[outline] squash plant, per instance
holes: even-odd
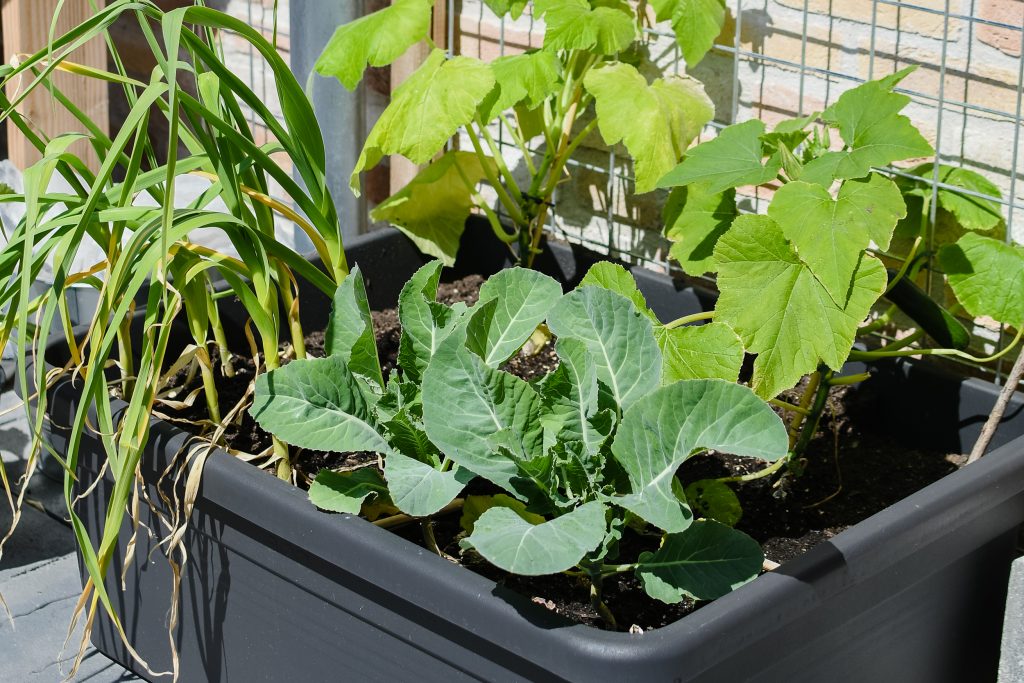
[[[506,269],[486,281],[474,306],[442,304],[434,300],[442,263],[434,260],[421,268],[403,288],[398,305],[402,329],[397,370],[385,379],[380,372],[361,273],[354,269],[337,290],[323,359],[297,360],[259,377],[251,413],[260,425],[289,444],[314,450],[378,453],[383,464],[345,472],[320,471],[309,492],[313,503],[324,509],[355,514],[368,505],[424,518],[450,506],[476,475],[499,487],[505,494],[468,499],[462,521],[468,532],[462,543],[498,567],[517,574],[534,575],[568,572],[589,581],[593,605],[611,627],[616,622],[601,598],[602,579],[621,572],[636,572],[649,595],[672,604],[685,596],[713,600],[759,574],[764,559],[758,542],[713,519],[695,521],[676,471],[685,460],[709,448],[776,462],[788,453],[786,430],[780,418],[746,386],[694,374],[694,358],[672,352],[672,330],[654,320],[627,271],[606,262],[595,266],[576,290],[564,295],[557,281],[527,268]],[[544,321],[555,335],[559,366],[540,379],[529,383],[500,369]],[[619,541],[628,528],[651,528],[661,541],[636,557],[620,557]]]
[[[934,155],[932,147],[902,112],[911,99],[892,90],[911,69],[848,90],[826,111],[778,123],[770,133],[761,121],[753,120],[728,126],[717,137],[693,148],[658,184],[672,190],[666,209],[667,235],[672,242],[671,255],[690,274],[715,273],[721,296],[711,317],[737,334],[746,353],[755,354],[751,387],[761,398],[772,399],[810,375],[798,405],[775,400],[793,413],[791,438],[798,457],[813,435],[830,386],[862,380],[867,376],[834,377],[848,359],[865,360],[914,355],[951,355],[978,361],[991,360],[1012,350],[1024,329],[1024,246],[1005,243],[999,204],[974,195],[999,195],[993,184],[969,170],[929,164],[914,166],[894,181],[880,168],[895,162]],[[943,283],[948,284],[959,310],[975,317],[985,316],[1018,329],[1015,339],[995,356],[980,359],[964,351],[972,340],[967,329],[928,292],[941,296]],[[898,311],[910,320],[909,336],[869,351],[852,350],[854,342],[888,325]],[[775,184],[766,215],[738,215],[736,187]],[[938,205],[931,208],[932,189],[913,179],[916,175],[966,189],[969,195],[947,188],[938,190]],[[872,322],[863,323],[880,300],[888,306]],[[938,346],[909,346],[929,338]]]
[[[567,175],[567,162],[595,129],[609,146],[622,142],[634,161],[637,193],[654,191],[656,182],[680,160],[685,150],[714,115],[714,108],[699,82],[688,76],[665,75],[649,80],[643,73],[643,27],[649,20],[647,4],[613,0],[485,0],[499,16],[515,19],[528,10],[547,27],[542,48],[486,62],[467,56],[449,57],[434,45],[427,59],[392,95],[391,101],[369,134],[351,177],[352,191],[360,192],[360,173],[375,166],[386,155],[400,154],[417,164],[428,164],[410,183],[374,209],[370,216],[397,226],[423,250],[450,265],[454,260],[465,221],[473,207],[485,213],[496,236],[511,246],[523,265],[532,265],[557,188]],[[314,67],[319,74],[336,77],[349,90],[358,84],[366,67],[390,64],[413,45],[428,38],[433,0],[398,0],[388,7],[338,28]],[[723,0],[661,0],[651,3],[658,20],[672,20],[687,65],[700,61],[722,28],[726,12]],[[501,128],[519,149],[526,173],[512,173],[492,130]],[[476,188],[484,180],[494,189],[507,226]],[[472,145],[470,150],[446,149],[449,141],[461,131]]]

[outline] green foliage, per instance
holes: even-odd
[[[884,79],[867,83],[844,93],[833,107],[822,114],[823,120],[838,128],[846,149],[836,152],[828,151],[808,163],[803,170],[801,179],[827,186],[836,178],[859,178],[867,175],[872,167],[883,166],[891,162],[933,155],[934,150],[906,116],[899,113],[911,101],[908,96],[892,92],[892,88],[915,67],[911,67]]]
[[[763,559],[759,545],[751,538],[714,521],[698,521],[685,534],[669,534],[657,552],[641,554],[638,573],[648,594],[667,603],[679,602],[686,595],[698,600],[709,600],[718,598],[752,579],[758,572]]]
[[[387,221],[407,235],[423,252],[440,259],[446,265],[453,265],[465,223],[474,205],[472,193],[476,185],[495,168],[493,160],[462,151],[449,151],[420,171],[412,181],[372,210],[369,216],[376,221]]]
[[[670,533],[681,532],[690,525],[692,514],[688,506],[676,496],[671,486],[675,472],[684,461],[699,451],[710,449],[772,461],[786,455],[788,442],[783,424],[775,414],[745,386],[718,380],[679,381],[650,393],[624,414],[611,448],[613,455],[628,475],[632,492],[616,502],[646,521]]]
[[[752,386],[761,397],[770,398],[795,385],[803,375],[815,371],[821,362],[838,371],[847,358],[858,327],[887,285],[883,265],[874,257],[864,256],[853,275],[850,293],[842,305],[836,303],[814,273],[795,253],[776,223],[767,216],[740,216],[718,243],[715,254],[720,266],[718,279],[721,295],[716,310],[716,319],[728,323],[742,338],[748,352],[756,353]]]
[[[733,527],[738,523],[742,515],[742,508],[739,500],[735,493],[726,483],[713,479],[696,481],[687,486],[684,491],[688,504],[703,517]]]
[[[671,21],[676,38],[688,67],[692,67],[699,63],[710,49],[723,28],[727,12],[724,0],[652,0],[651,5],[655,8],[657,21]]]
[[[743,342],[734,330],[725,322],[713,322],[702,326],[688,326],[669,329],[664,328],[658,329],[656,335],[663,357],[662,384],[668,384],[685,379],[721,379],[734,382],[738,379],[744,356]]]
[[[757,119],[725,127],[715,138],[694,147],[657,185],[672,189],[665,209],[666,235],[673,243],[669,254],[690,274],[716,273],[720,295],[714,315],[715,324],[726,323],[719,340],[700,328],[684,328],[675,334],[694,338],[691,344],[675,352],[660,338],[664,358],[674,358],[679,372],[665,379],[692,376],[695,371],[732,380],[742,353],[755,354],[751,387],[765,399],[791,388],[807,373],[838,371],[848,359],[858,332],[879,329],[899,310],[917,328],[948,348],[925,351],[962,355],[971,338],[962,324],[914,282],[929,279],[927,249],[934,244],[951,290],[968,313],[1016,325],[1021,313],[1017,282],[1021,266],[1020,248],[999,242],[1003,225],[996,186],[971,170],[925,163],[907,170],[893,180],[872,168],[934,154],[933,150],[902,111],[911,100],[893,90],[909,70],[847,90],[824,112],[780,122],[771,133]],[[740,186],[776,184],[765,215],[741,215],[736,204]],[[863,324],[875,304],[883,297],[889,307],[877,323]],[[935,179],[946,185],[933,192],[938,203],[934,225],[930,211],[933,189],[924,182]],[[909,355],[914,351],[893,349],[880,355]],[[727,359],[717,375],[710,373],[715,361]],[[843,144],[838,150],[832,141],[836,131]],[[874,352],[858,352],[859,359],[870,359]],[[957,190],[991,196],[977,197]]]
[[[769,207],[768,214],[776,223],[799,256],[825,288],[833,301],[840,305],[845,304],[854,273],[861,261],[862,254],[872,243],[882,250],[887,250],[897,221],[904,217],[906,209],[900,193],[895,183],[874,172],[865,180],[851,180],[843,183],[834,200],[828,191],[819,185],[798,181],[788,183],[778,190]]]
[[[644,193],[654,189],[659,178],[674,167],[690,144],[714,115],[714,106],[697,81],[687,77],[669,77],[649,83],[633,66],[623,63],[611,63],[591,70],[584,80],[585,88],[595,99],[600,131],[606,143],[611,145],[622,141],[634,160],[637,192]]]
[[[278,435],[329,450],[346,449],[356,424],[361,446],[382,454],[383,468],[364,475],[329,473],[319,477],[314,503],[332,510],[354,511],[367,504],[389,504],[414,517],[432,514],[450,503],[473,476],[480,476],[503,490],[495,496],[471,496],[464,502],[462,546],[508,572],[532,575],[578,570],[594,583],[598,604],[601,579],[608,571],[637,571],[652,596],[671,602],[685,594],[709,598],[758,574],[762,559],[758,544],[739,532],[710,522],[697,522],[675,481],[676,471],[685,460],[711,448],[771,462],[787,454],[789,440],[780,418],[749,389],[734,382],[742,352],[737,335],[723,322],[692,329],[663,326],[648,309],[632,277],[622,267],[598,263],[575,290],[564,295],[556,282],[534,271],[516,268],[503,271],[483,284],[477,304],[449,307],[434,300],[441,264],[435,261],[417,271],[402,291],[398,308],[403,327],[398,366],[383,391],[351,369],[352,356],[294,361],[260,379],[252,415]],[[544,321],[557,338],[558,368],[529,383],[500,369]],[[633,526],[649,525],[665,534],[662,549],[611,569],[628,518]],[[713,376],[725,365],[730,379],[675,379],[676,375],[700,373],[702,345],[733,337],[729,360],[707,360]],[[665,375],[658,335],[670,340],[672,375]],[[340,294],[335,300],[345,307],[360,298]],[[716,510],[728,507],[719,494]],[[359,289],[345,282],[343,292]]]
[[[986,316],[1017,327],[1024,325],[1024,246],[1005,243],[1001,241],[974,233],[967,233],[954,244],[944,246],[940,252],[940,262],[959,301],[973,316]]]
[[[671,242],[670,255],[685,272],[696,275],[717,272],[717,265],[714,259],[714,247],[719,237],[726,232],[737,214],[734,188],[729,188],[720,192],[709,192],[706,185],[699,183],[672,189],[664,209],[665,235]]]
[[[545,37],[542,48],[501,57],[489,63],[464,56],[448,58],[436,48],[423,65],[397,90],[366,141],[349,183],[355,192],[360,192],[359,176],[389,155],[401,154],[417,164],[428,163],[454,134],[470,139],[460,152],[447,154],[420,173],[413,188],[403,188],[374,211],[374,219],[389,221],[408,234],[425,253],[452,263],[467,214],[474,208],[486,215],[496,236],[509,244],[518,243],[519,262],[529,267],[537,254],[556,188],[571,168],[567,163],[597,127],[607,145],[623,144],[634,160],[637,192],[653,191],[659,178],[679,163],[687,148],[714,115],[713,105],[698,81],[686,76],[645,77],[655,65],[636,63],[648,39],[639,28],[648,20],[637,15],[638,5],[621,0],[535,0],[531,16],[544,21]],[[396,59],[411,43],[428,38],[429,25],[422,20],[422,6],[413,0],[405,0],[339,29],[318,63],[319,73],[337,76],[347,87],[354,86],[367,64],[382,65]],[[671,19],[688,63],[698,62],[724,24],[725,10],[723,0],[675,0],[660,9]],[[500,16],[520,17],[528,5],[524,0],[486,0],[487,6]],[[516,168],[496,140],[499,133],[518,148]],[[482,181],[494,188],[498,207],[476,188]]]
[[[743,185],[759,185],[773,180],[781,168],[781,159],[775,154],[766,162],[762,161],[765,152],[762,141],[765,130],[764,123],[756,119],[727,127],[716,137],[695,147],[678,166],[659,180],[658,187],[684,187],[696,183],[701,183],[704,194],[713,195]]]
[[[313,67],[320,75],[336,77],[348,90],[355,90],[367,66],[386,66],[399,57],[410,47],[421,40],[430,30],[433,0],[397,0],[388,7],[355,20],[338,28]]]
[[[628,6],[592,6],[588,0],[563,0],[545,3],[546,9],[543,14],[546,25],[544,49],[552,51],[565,50],[581,50],[592,51],[599,55],[614,55],[623,51],[632,44],[637,34],[636,22]]]
[[[350,184],[354,191],[359,191],[359,173],[373,167],[386,155],[399,154],[418,164],[427,163],[460,128],[473,120],[479,106],[495,86],[495,76],[489,67],[478,60],[467,57],[455,57],[448,60],[442,50],[435,49],[415,72],[393,92],[391,101],[370,132],[352,175]]]

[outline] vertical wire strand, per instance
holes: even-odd
[[[808,23],[809,13],[809,0],[804,0],[803,7],[801,43],[800,69],[799,82],[798,109],[797,116],[802,117],[804,113],[805,87],[806,83],[807,63]]]
[[[872,0],[871,26],[870,33],[869,59],[868,70],[868,81],[873,80],[874,76],[874,70],[876,54],[877,36],[877,31],[878,23],[877,19],[878,13],[878,0]]]
[[[738,117],[740,84],[739,81],[739,65],[741,45],[742,19],[742,0],[737,0],[734,43],[734,59],[733,61],[731,115],[730,123],[735,123]]]
[[[939,68],[938,102],[937,107],[935,153],[932,174],[931,198],[929,209],[929,227],[928,244],[929,254],[934,253],[935,245],[935,228],[938,206],[938,188],[941,158],[941,150],[943,130],[943,115],[946,104],[945,99],[945,84],[946,76],[950,13],[950,0],[945,0],[943,20],[943,38]],[[929,264],[927,282],[929,294],[933,291],[934,271],[934,257],[929,255]]]

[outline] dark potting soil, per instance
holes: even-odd
[[[760,542],[768,560],[781,564],[959,468],[964,456],[915,449],[899,442],[894,435],[875,432],[874,397],[870,380],[857,388],[834,388],[816,434],[805,455],[802,474],[765,477],[734,486],[744,512],[736,527]],[[439,516],[430,522],[438,548],[459,563],[528,597],[534,602],[573,621],[606,628],[589,601],[589,587],[565,575],[530,577],[508,575],[459,545],[462,535],[459,512]],[[621,630],[644,631],[668,625],[703,605],[687,599],[674,606],[649,598],[634,575],[626,572],[604,582],[604,599]],[[711,451],[688,460],[678,474],[684,485],[700,480],[749,474],[765,468],[761,461]],[[321,468],[342,470],[375,464],[376,456],[368,453],[342,454],[296,450],[292,457],[300,485],[306,486]],[[401,329],[396,309],[372,313],[380,360],[386,375],[395,369]],[[228,448],[247,453],[263,453],[271,447],[270,438],[247,413],[225,434]],[[503,369],[528,381],[543,376],[558,365],[551,341],[535,354],[515,356]],[[236,358],[233,379],[218,374],[220,403],[225,412],[247,392],[255,367],[250,359]],[[439,286],[438,299],[449,304],[459,301],[474,304],[483,278],[475,276]],[[618,561],[630,562],[645,550],[655,550],[659,539],[629,532],[623,537]],[[190,409],[169,412],[184,428],[196,431],[195,421],[207,415],[201,391]],[[410,522],[394,531],[414,542],[427,546],[422,525]],[[314,332],[305,340],[309,356],[323,356],[323,332]],[[466,495],[497,493],[498,489],[478,479],[467,487]],[[796,387],[787,398],[798,403],[801,387]]]

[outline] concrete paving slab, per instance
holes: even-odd
[[[81,589],[73,535],[65,519],[63,489],[60,482],[37,471],[29,483],[20,521],[13,535],[6,543],[0,562],[0,594],[6,603],[8,612],[0,607],[0,683],[55,683],[64,679],[73,660],[82,629],[71,637],[67,651],[63,647],[74,604]],[[0,393],[0,448],[6,472],[12,482],[19,480],[24,472],[29,430],[23,411],[2,412],[19,404],[12,391]],[[109,683],[141,680],[90,647],[74,680],[95,683]],[[11,513],[5,499],[0,495],[0,538],[6,533],[11,521]]]
[[[72,635],[67,650],[63,646],[70,617],[81,588],[76,558],[72,553],[0,571],[0,590],[7,604],[9,615],[0,616],[0,658],[4,662],[0,672],[0,680],[4,683],[55,683],[64,679],[71,665],[81,634],[81,627]],[[141,680],[90,647],[73,681],[111,683]]]

